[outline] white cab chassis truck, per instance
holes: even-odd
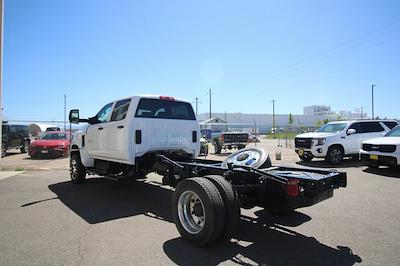
[[[95,174],[117,180],[130,178],[143,179],[148,173],[155,172],[162,176],[162,183],[175,188],[172,198],[172,215],[177,228],[183,238],[199,246],[204,246],[223,239],[229,239],[235,232],[240,215],[240,208],[251,208],[259,206],[269,210],[285,212],[312,205],[332,197],[334,189],[346,186],[346,174],[332,170],[322,170],[271,166],[270,158],[265,151],[255,148],[247,148],[237,151],[226,158],[223,162],[219,161],[196,159],[200,149],[200,137],[199,126],[190,103],[173,97],[143,95],[126,98],[108,103],[93,117],[84,120],[79,117],[79,110],[75,109],[70,111],[69,119],[71,123],[88,122],[83,130],[75,133],[71,141],[70,166],[70,174],[73,184],[80,184],[84,182],[87,174]]]

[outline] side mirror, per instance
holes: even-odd
[[[347,131],[347,135],[351,135],[356,133],[357,131],[354,129],[350,129]]]
[[[69,121],[74,124],[78,124],[80,122],[79,119],[79,110],[77,109],[72,109],[71,111],[70,109],[69,117]]]

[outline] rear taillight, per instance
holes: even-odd
[[[299,180],[295,179],[289,179],[287,184],[286,187],[287,195],[290,196],[298,196],[299,194]]]

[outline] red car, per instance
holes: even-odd
[[[70,142],[69,137],[69,133],[64,132],[51,131],[53,132],[46,132],[38,139],[32,142],[29,147],[29,154],[31,157],[46,156],[53,157],[68,156]]]

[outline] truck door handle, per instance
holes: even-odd
[[[123,127],[125,126],[121,125],[116,127],[119,129],[125,128]]]
[[[103,130],[103,127],[99,127],[98,130]]]
[[[347,138],[343,136],[340,138],[344,139]]]

